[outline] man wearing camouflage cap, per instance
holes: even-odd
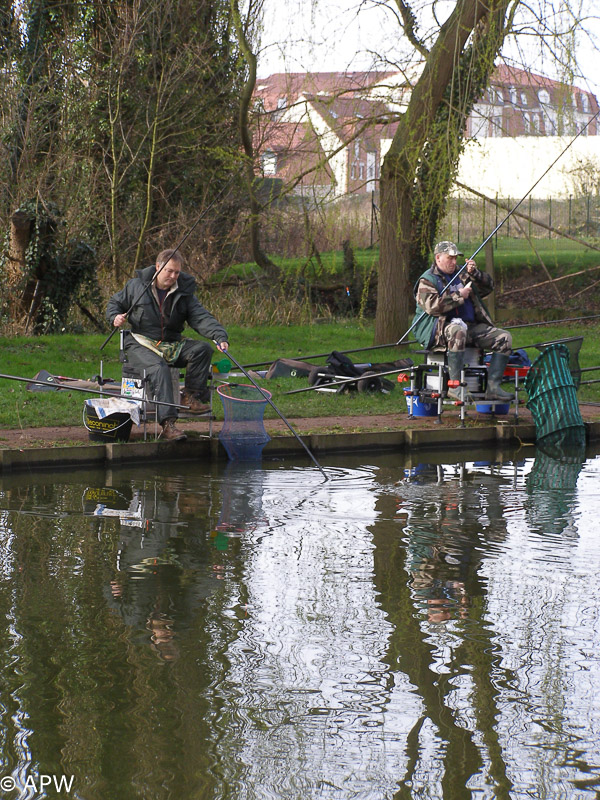
[[[502,377],[511,352],[512,338],[510,333],[494,326],[482,299],[493,291],[493,282],[491,276],[479,270],[473,260],[466,261],[466,270],[457,279],[451,280],[459,271],[456,258],[463,255],[452,241],[441,241],[434,247],[434,263],[420,278],[415,286],[415,297],[417,305],[414,323],[415,336],[426,349],[447,349],[447,360],[450,380],[459,380],[464,361],[464,350],[467,345],[492,350],[492,355],[488,370],[488,378],[485,399],[507,402],[514,397],[501,388]],[[447,394],[460,400],[460,390],[450,389]]]

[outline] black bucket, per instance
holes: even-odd
[[[107,443],[116,442],[128,442],[132,426],[132,421],[130,413],[116,412],[101,418],[98,415],[95,408],[86,403],[84,406],[84,426],[88,431],[90,441]]]

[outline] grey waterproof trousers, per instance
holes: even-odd
[[[130,334],[125,336],[124,347],[128,363],[142,376],[145,369],[149,385],[149,393],[165,403],[174,403],[173,389],[169,367],[186,368],[185,387],[188,391],[198,395],[201,400],[207,402],[209,398],[207,384],[213,349],[207,341],[185,339],[180,356],[175,362],[167,363],[164,358],[138,342]],[[167,419],[178,417],[178,409],[171,406],[157,404],[157,418],[160,425]]]

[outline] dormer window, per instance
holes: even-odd
[[[585,94],[581,94],[582,106],[582,108],[585,113],[589,113],[590,109],[590,100],[588,95],[584,93]]]
[[[538,96],[539,102],[543,105],[548,105],[550,102],[550,96],[549,92],[545,89],[542,89],[538,91]]]

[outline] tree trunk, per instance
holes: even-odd
[[[12,214],[10,221],[10,236],[7,260],[7,268],[9,284],[14,283],[22,277],[26,270],[26,251],[30,240],[32,221],[31,217],[25,212],[21,211],[17,211]]]
[[[440,135],[435,126],[439,111],[449,102],[443,96],[453,80],[460,79],[461,57],[471,36],[479,37],[486,42],[490,30],[490,46],[474,53],[474,58],[485,68],[480,72],[487,77],[486,65],[493,65],[493,56],[497,53],[505,35],[504,16],[511,0],[490,0],[489,5],[479,0],[458,0],[452,13],[441,27],[437,40],[428,55],[423,71],[413,90],[407,109],[400,122],[382,166],[381,179],[381,240],[375,336],[376,345],[398,341],[408,330],[410,309],[414,308],[410,272],[413,250],[419,249],[417,228],[422,220],[415,220],[415,213],[422,199],[417,194],[420,175],[427,166],[426,145]],[[448,170],[448,183],[460,153],[459,146],[450,146],[445,164],[436,164],[435,168]],[[436,226],[436,215],[444,206],[433,196],[434,218],[426,227],[433,232]],[[449,123],[446,135],[460,141],[461,131]],[[474,95],[480,88],[476,86],[470,90]],[[468,102],[463,110],[468,114]]]
[[[410,308],[412,304],[412,292],[409,284],[410,248],[409,234],[411,229],[410,221],[411,209],[411,192],[402,188],[399,180],[394,181],[391,175],[386,174],[394,168],[386,161],[381,172],[380,255],[377,295],[377,308],[375,326],[375,344],[385,344],[395,342],[400,338],[406,328]]]
[[[250,204],[250,211],[249,224],[252,253],[255,262],[272,278],[278,277],[280,271],[263,250],[260,239],[261,229],[260,221],[261,207],[257,197],[257,183],[254,164],[254,149],[249,122],[249,110],[256,83],[257,69],[257,60],[246,35],[239,8],[238,0],[230,0],[230,4],[234,25],[239,46],[248,67],[248,74],[241,93],[238,120],[240,136],[245,156],[245,172]]]

